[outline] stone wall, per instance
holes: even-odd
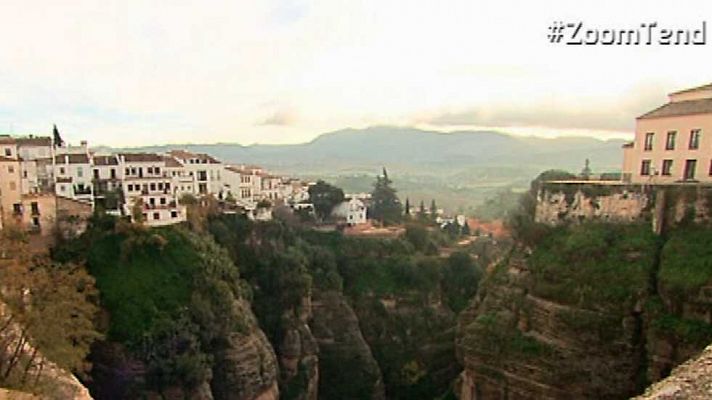
[[[712,185],[661,185],[657,186],[610,183],[606,184],[596,183],[544,182],[537,193],[535,216],[535,221],[553,226],[594,220],[603,222],[628,223],[643,221],[651,223],[653,231],[660,233],[665,225],[676,225],[690,220],[699,223],[712,221]]]

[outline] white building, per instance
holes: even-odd
[[[121,206],[120,202],[122,194],[122,182],[124,178],[124,171],[119,164],[119,159],[117,155],[95,155],[91,157],[92,173],[93,191],[95,204],[111,214],[120,214],[121,210]]]
[[[367,222],[367,208],[361,199],[352,198],[347,200],[346,200],[336,206],[332,211],[332,216],[340,219],[344,219],[348,225],[355,225],[362,224]]]
[[[122,190],[125,201],[123,214],[132,216],[135,206],[140,203],[144,221],[146,225],[153,226],[169,225],[186,220],[185,207],[179,204],[176,196],[172,189],[172,178],[166,170],[166,163],[163,156],[151,153],[123,153],[118,155],[120,166],[123,170]]]
[[[195,194],[200,195],[211,194],[218,194],[223,191],[222,174],[223,176],[224,165],[219,161],[207,154],[201,153],[194,153],[181,150],[174,150],[169,152],[169,155],[178,161],[193,179],[196,186],[196,190]]]
[[[56,155],[54,159],[53,173],[55,184],[55,192],[57,196],[93,203],[92,172],[90,157],[86,154],[74,153],[76,154],[66,154]]]

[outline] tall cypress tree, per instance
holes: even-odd
[[[410,205],[409,198],[406,198],[404,214],[406,217],[410,216]]]
[[[374,185],[374,189],[372,195],[371,217],[379,221],[384,225],[389,225],[401,222],[403,209],[395,189],[391,186],[392,182],[389,178],[386,168],[384,167],[382,176],[378,176]]]

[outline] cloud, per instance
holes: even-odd
[[[283,108],[275,111],[270,115],[266,118],[259,122],[257,125],[270,126],[289,126],[294,124],[298,120],[294,111],[289,109]]]
[[[605,100],[589,99],[580,99],[537,101],[525,104],[518,100],[508,104],[487,104],[451,111],[438,112],[419,118],[417,122],[438,126],[516,127],[534,127],[558,129],[578,129],[616,131],[630,131],[634,126],[636,117],[661,104],[665,99],[660,95],[665,91],[648,89],[641,89],[626,98]]]

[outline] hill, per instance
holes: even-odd
[[[579,171],[588,157],[595,172],[620,170],[622,140],[601,140],[589,137],[569,137],[557,138],[521,137],[493,131],[456,131],[447,133],[402,127],[379,126],[362,129],[346,129],[324,134],[307,143],[287,145],[259,145],[244,146],[231,143],[170,145],[125,149],[108,149],[104,150],[163,151],[178,148],[208,153],[226,162],[258,164],[278,173],[307,178],[325,178],[341,186],[348,192],[370,190],[373,179],[383,166],[387,167],[403,197],[409,196],[413,205],[423,199],[427,204],[434,197],[440,205],[454,211],[473,207],[503,188],[523,188],[542,170],[553,168]]]

